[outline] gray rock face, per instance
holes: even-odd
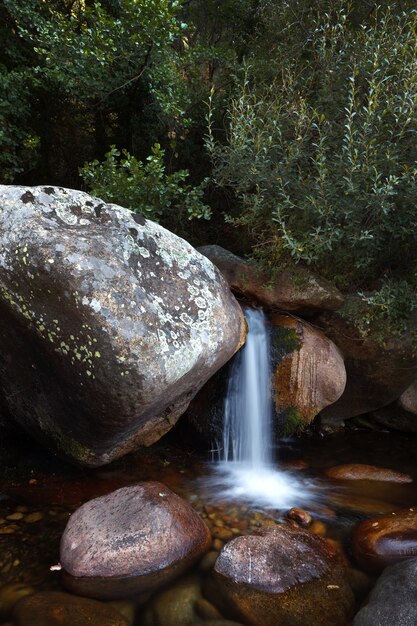
[[[70,518],[61,540],[60,561],[65,572],[64,581],[67,587],[75,593],[95,598],[119,598],[153,591],[184,572],[209,550],[211,542],[210,530],[190,505],[159,482],[145,482],[120,489],[108,495],[93,499],[80,507]]]
[[[354,626],[415,626],[417,622],[417,557],[390,566],[386,568],[378,580],[368,599],[368,603],[359,611],[353,622]]]
[[[0,310],[2,321],[0,332],[0,383],[9,411],[25,428],[54,449],[85,465],[102,465],[140,445],[149,445],[157,440],[173,426],[199,388],[230,358],[243,342],[245,324],[240,308],[217,269],[186,242],[158,225],[116,205],[109,205],[82,192],[58,188],[0,186]]]
[[[248,300],[252,300],[265,306],[291,311],[298,311],[307,314],[319,311],[336,310],[343,305],[343,296],[330,282],[316,275],[309,269],[299,266],[284,269],[278,273],[272,284],[256,265],[235,255],[229,251],[217,245],[208,245],[197,249],[217,266],[233,290],[245,296]]]

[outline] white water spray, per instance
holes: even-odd
[[[248,333],[245,345],[235,357],[231,369],[224,406],[224,424],[223,439],[218,446],[220,463],[216,466],[215,475],[209,482],[216,491],[216,499],[242,499],[256,505],[282,509],[298,505],[310,499],[307,485],[288,472],[278,471],[273,462],[271,375],[269,331],[266,317],[262,311],[246,308],[245,313],[248,324]]]

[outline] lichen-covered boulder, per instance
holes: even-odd
[[[285,433],[290,434],[308,425],[321,410],[337,401],[343,393],[346,383],[346,372],[342,355],[336,345],[320,331],[304,321],[285,315],[277,315],[272,318],[272,343],[276,362],[273,369],[273,386],[276,411],[280,416],[280,422]]]
[[[227,543],[218,557],[206,591],[213,601],[225,615],[251,626],[318,626],[325,624],[336,626],[348,626],[354,596],[347,581],[347,574],[339,552],[327,541],[307,531],[297,527],[282,525],[255,535],[241,536]]]
[[[90,501],[81,506],[70,518],[61,540],[60,551],[60,561],[64,571],[63,581],[66,587],[77,594],[95,598],[121,598],[142,595],[154,591],[186,571],[209,550],[211,543],[210,531],[204,522],[188,503],[159,482],[145,482],[129,486]]]
[[[398,398],[416,378],[417,368],[417,357],[414,338],[416,329],[410,328],[409,332],[402,336],[395,333],[395,329],[390,328],[379,321],[366,323],[373,311],[371,306],[356,296],[349,296],[341,311],[323,313],[314,321],[323,331],[340,349],[344,356],[347,375],[347,384],[344,392],[338,401],[322,411],[322,423],[325,428],[333,429],[343,426],[344,420],[359,415],[374,411],[388,405]]]
[[[245,326],[241,310],[217,269],[185,241],[158,225],[119,206],[107,204],[82,192],[53,187],[33,187],[0,186],[0,385],[9,411],[22,426],[52,448],[80,463],[91,466],[104,464],[140,445],[148,445],[156,441],[174,425],[200,387],[225,363],[242,344]]]
[[[277,273],[273,281],[269,280],[256,264],[241,258],[218,245],[207,245],[197,249],[213,262],[219,269],[234,292],[244,295],[248,300],[266,306],[291,311],[298,311],[307,314],[319,311],[336,310],[342,306],[344,300],[342,295],[337,288],[325,279],[315,274],[305,267],[298,266],[288,267]]]

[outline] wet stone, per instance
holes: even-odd
[[[282,524],[273,530],[263,530],[257,535],[242,536],[231,541],[222,550],[207,585],[207,597],[229,618],[240,620],[252,626],[294,626],[320,626],[324,624],[347,626],[353,602],[352,592],[347,582],[345,566],[337,550],[323,539],[303,529]]]
[[[16,606],[13,615],[14,626],[51,626],[129,626],[128,622],[119,612],[109,605],[90,599],[73,596],[69,594],[58,592],[41,592],[22,599]]]
[[[297,522],[300,526],[307,527],[311,525],[313,521],[312,516],[306,511],[296,507],[291,508],[285,515],[286,518]]]
[[[378,572],[388,565],[417,556],[417,506],[415,510],[411,508],[372,518],[362,522],[356,527],[353,533],[353,549],[355,558],[360,568],[370,572]]]
[[[353,624],[357,626],[415,626],[417,622],[417,605],[416,601],[417,591],[417,559],[413,558],[391,565],[385,569],[371,592],[366,604],[355,617]]]
[[[368,480],[399,483],[409,483],[413,482],[413,478],[407,474],[393,470],[365,464],[346,464],[327,468],[324,472],[325,475],[330,478],[342,480]]]
[[[208,528],[191,506],[161,483],[155,482],[145,482],[120,489],[108,495],[94,499],[80,507],[70,518],[61,540],[60,561],[64,570],[63,582],[69,590],[90,597],[116,599],[153,591],[182,574],[201,558],[210,548],[211,538]]]
[[[143,626],[187,626],[196,622],[200,621],[194,607],[196,601],[202,599],[201,583],[198,576],[188,576],[180,580],[170,587],[157,593],[150,601],[144,609],[142,621]]]

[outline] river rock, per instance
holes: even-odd
[[[355,617],[353,626],[415,626],[417,622],[417,558],[411,558],[387,567],[378,580],[368,599],[366,604]]]
[[[357,296],[349,296],[340,312],[324,312],[314,321],[323,331],[340,349],[344,356],[347,375],[347,382],[344,393],[337,401],[323,410],[321,416],[323,426],[328,429],[334,429],[343,426],[344,420],[359,415],[374,411],[389,404],[398,398],[416,378],[417,364],[417,356],[413,339],[414,330],[401,337],[375,323],[363,328],[363,321],[369,313],[369,306]]]
[[[218,270],[189,244],[160,226],[122,207],[105,203],[82,192],[54,187],[27,187],[0,186],[0,383],[9,411],[24,428],[52,448],[81,464],[93,466],[107,463],[140,445],[151,445],[174,425],[200,387],[224,364],[243,343],[245,328],[242,312]]]
[[[385,468],[380,468],[375,466],[364,464],[346,464],[324,469],[324,473],[327,477],[340,480],[368,480],[399,483],[409,483],[413,482],[413,478],[408,474]]]
[[[90,599],[73,596],[67,593],[55,592],[41,592],[26,597],[18,602],[13,613],[13,626],[89,626],[96,624],[102,626],[130,626],[124,617],[112,607],[103,603]]]
[[[81,506],[70,518],[61,540],[60,561],[64,571],[64,583],[70,591],[94,598],[116,599],[153,591],[186,571],[210,549],[211,537],[208,527],[190,505],[159,482],[146,482],[119,489],[111,494],[94,499]]]
[[[282,525],[274,529],[262,531],[259,535],[241,536],[229,542],[222,550],[216,563],[208,589],[213,596],[211,600],[217,605],[221,612],[231,618],[252,626],[306,626],[316,626],[327,624],[347,626],[352,606],[352,592],[346,580],[346,571],[338,551],[325,540],[297,527]]]
[[[356,527],[353,533],[353,550],[355,558],[360,567],[366,571],[373,572],[378,572],[388,565],[417,555],[417,509],[410,508],[375,517],[362,522]]]
[[[194,608],[195,602],[202,598],[201,582],[198,576],[192,575],[178,581],[173,585],[168,588],[161,591],[154,596],[144,610],[141,623],[145,626],[189,626],[199,620]]]
[[[336,345],[321,332],[304,321],[283,315],[277,315],[272,318],[272,336],[271,340],[277,362],[273,369],[273,386],[276,410],[282,417],[284,434],[291,434],[307,426],[322,409],[337,401],[342,394],[346,384],[346,372],[342,356]]]
[[[197,249],[216,265],[234,292],[242,295],[248,300],[268,307],[307,313],[328,310],[338,310],[342,305],[344,300],[342,294],[327,280],[315,274],[309,269],[299,266],[288,267],[277,273],[272,281],[260,270],[256,263],[245,260],[217,245],[207,245]]]

